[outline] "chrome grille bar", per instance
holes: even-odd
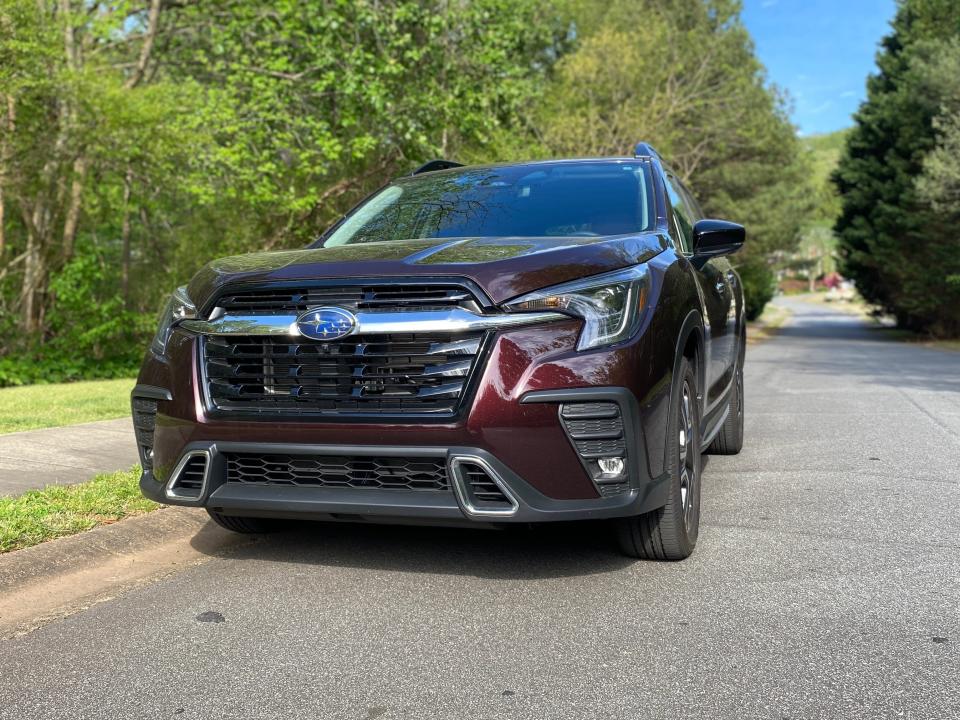
[[[550,312],[539,312],[483,315],[459,308],[444,310],[370,312],[360,311],[355,314],[356,320],[354,335],[371,335],[405,333],[444,333],[473,332],[522,326],[569,319],[566,315]],[[246,336],[279,335],[290,337],[300,336],[296,327],[297,315],[224,315],[212,320],[185,320],[180,323],[180,327],[202,335],[219,336],[239,335]]]

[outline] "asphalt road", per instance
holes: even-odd
[[[520,533],[320,525],[238,548],[27,635],[0,643],[0,717],[5,718],[756,718],[960,718],[960,354],[879,340],[882,333],[830,309],[793,301],[794,321],[780,335],[748,350],[746,444],[741,456],[708,460],[700,543],[692,559],[675,565],[620,559],[597,527],[556,528]]]

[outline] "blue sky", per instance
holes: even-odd
[[[788,91],[793,103],[792,119],[803,135],[837,130],[852,125],[851,115],[865,97],[865,83],[868,74],[875,71],[875,55],[880,39],[889,32],[889,22],[895,13],[895,0],[745,0],[742,18],[753,36],[759,58],[766,67],[771,81]]]

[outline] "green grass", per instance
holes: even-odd
[[[138,486],[140,467],[129,470],[95,476],[93,480],[81,484],[64,486],[50,486],[42,490],[31,491],[16,497],[0,499],[0,553],[21,549],[52,539],[88,530],[98,525],[113,523],[128,516],[139,515],[158,508],[158,504],[143,497]]]
[[[0,389],[0,434],[39,428],[60,426],[125,416],[130,413],[129,396],[135,382],[132,378],[57,384],[35,385]]]

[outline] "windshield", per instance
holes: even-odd
[[[428,238],[503,237],[600,236],[633,233],[653,229],[654,203],[648,162],[617,160],[501,167],[484,167],[428,174],[401,179],[383,189],[360,206],[322,243],[326,247],[350,244]]]

